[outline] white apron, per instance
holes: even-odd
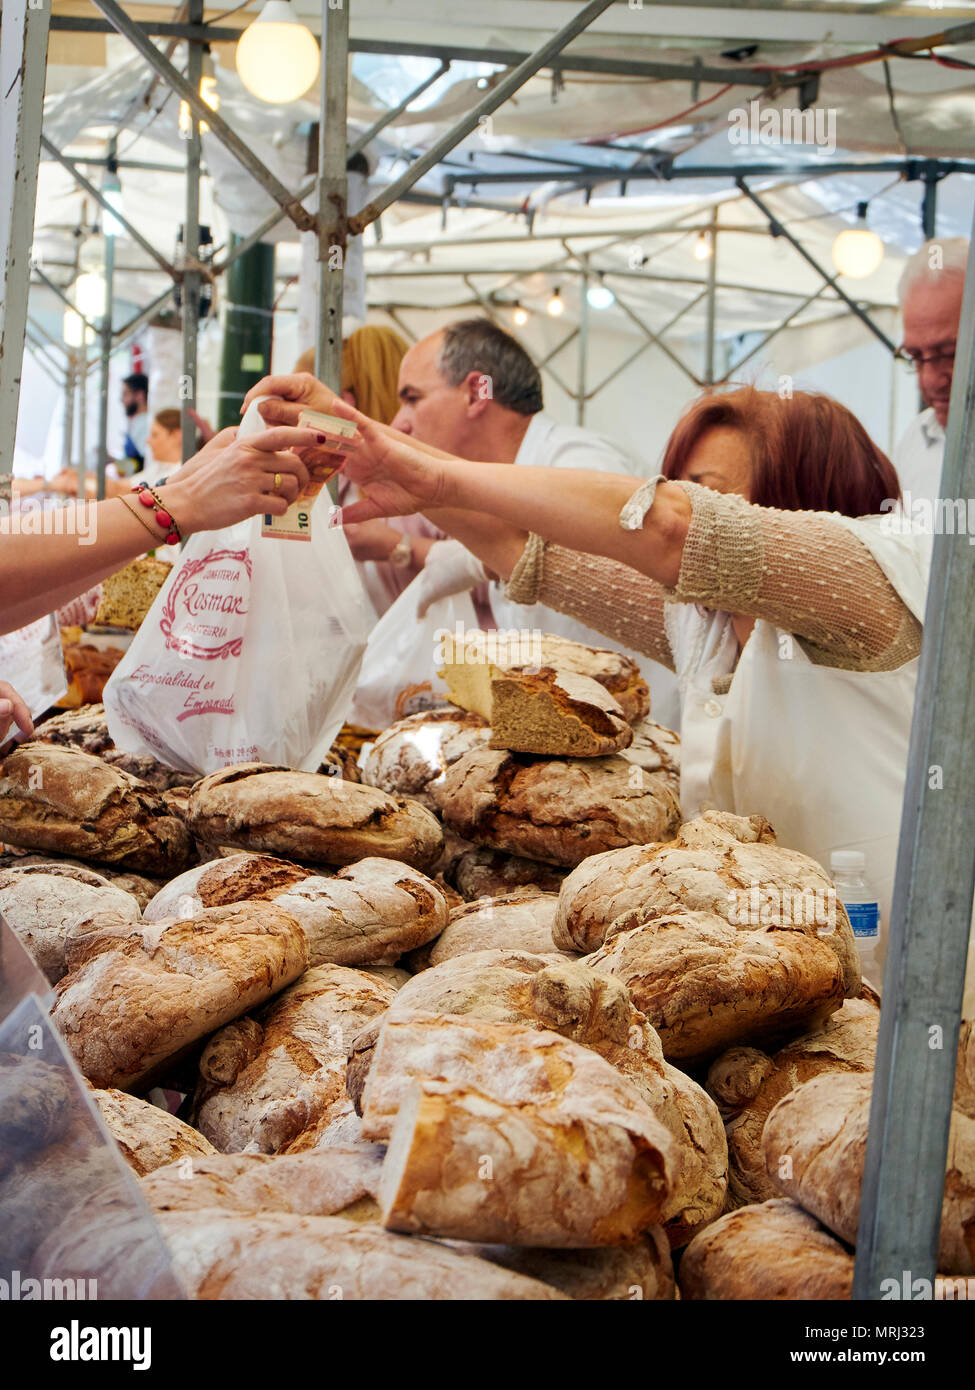
[[[918,663],[916,659],[893,671],[870,673],[845,671],[813,664],[794,637],[759,619],[735,666],[737,644],[729,615],[676,604],[668,611],[668,624],[684,694],[682,729],[682,802],[685,818],[710,808],[768,817],[782,845],[811,856],[828,868],[832,849],[860,849],[865,853],[868,877],[878,891],[885,925],[889,919]],[[887,534],[886,518],[837,518],[865,543],[912,614],[923,620],[931,538]],[[711,679],[735,671],[728,694],[715,694]]]

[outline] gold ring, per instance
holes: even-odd
[[[277,471],[274,476],[274,482],[273,491],[278,492],[280,488],[282,480],[282,475]]]

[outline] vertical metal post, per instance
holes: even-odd
[[[929,240],[935,237],[936,233],[937,188],[939,180],[937,175],[927,171],[923,176],[923,183],[924,187],[921,212],[922,230],[924,239]]]
[[[713,386],[715,382],[715,346],[718,230],[717,208],[712,208],[709,235],[711,252],[708,262],[706,311],[706,335],[704,381],[707,386]]]
[[[853,1295],[857,1299],[876,1299],[884,1295],[883,1281],[893,1280],[898,1296],[916,1297],[914,1286],[904,1295],[904,1280],[935,1280],[951,1109],[975,880],[975,650],[971,637],[971,616],[975,608],[975,552],[966,534],[935,534],[904,798],[862,1190]],[[949,501],[975,496],[975,258],[970,249],[948,422],[941,496]]]
[[[34,8],[25,0],[5,0],[0,41],[0,271],[2,278],[0,305],[0,516],[9,512],[14,451],[26,326],[31,254],[36,199],[50,6]]]
[[[77,366],[79,391],[78,442],[78,457],[77,472],[79,497],[85,497],[87,469],[87,404],[88,382],[87,343],[87,327],[82,323],[81,343],[78,349]]]
[[[186,157],[185,221],[183,242],[185,271],[182,282],[181,305],[182,340],[182,372],[180,391],[182,458],[186,461],[195,451],[196,427],[188,412],[196,407],[197,395],[198,339],[201,274],[195,267],[199,259],[199,226],[201,145],[199,120],[195,112],[190,110]],[[187,80],[196,92],[200,90],[204,48],[198,40],[188,39]],[[195,25],[203,22],[203,0],[188,0],[188,23]]]
[[[585,422],[587,367],[589,332],[589,310],[588,293],[590,282],[590,255],[586,253],[581,256],[582,273],[579,279],[580,311],[579,320],[578,362],[576,404],[576,421],[578,426],[583,426]]]
[[[103,235],[104,251],[105,305],[100,327],[100,384],[98,454],[96,469],[96,497],[103,500],[106,493],[106,475],[109,458],[108,443],[108,421],[110,366],[114,301],[115,236]],[[116,143],[114,136],[110,142],[109,157],[114,159]],[[105,214],[103,210],[102,217],[103,228]]]
[[[77,383],[76,363],[74,349],[68,351],[65,373],[64,412],[62,438],[62,470],[71,468],[72,459],[76,381]]]
[[[347,102],[349,25],[348,0],[341,0],[336,9],[329,0],[322,0],[322,34],[325,48],[321,85],[319,144],[318,211],[319,315],[315,376],[336,391],[340,390],[345,249],[347,241]]]

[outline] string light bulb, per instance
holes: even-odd
[[[713,254],[713,248],[711,236],[708,232],[702,230],[699,234],[694,246],[693,254],[695,259],[702,262],[710,259]]]
[[[867,203],[862,201],[858,206],[856,225],[841,232],[835,239],[832,249],[832,260],[838,272],[846,277],[856,279],[865,278],[874,273],[883,260],[885,250],[883,240],[866,225]]]
[[[604,310],[610,308],[615,301],[615,294],[604,284],[600,282],[589,286],[587,290],[587,301],[590,307],[597,310]]]
[[[515,305],[512,316],[514,324],[519,327],[523,327],[528,324],[529,316],[528,311],[519,303]]]
[[[321,57],[319,46],[312,32],[299,21],[289,0],[267,0],[260,13],[239,39],[236,51],[237,71],[245,87],[260,100],[272,104],[287,104],[298,100],[314,83],[319,73]]]
[[[554,317],[560,317],[564,312],[565,304],[561,297],[561,292],[560,288],[556,288],[547,303],[546,310],[549,316]]]

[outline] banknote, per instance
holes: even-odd
[[[326,436],[324,443],[300,451],[302,459],[308,469],[310,477],[309,484],[283,515],[264,514],[261,535],[310,541],[312,532],[311,515],[313,506],[322,489],[340,468],[343,461],[357,445],[355,422],[310,410],[301,410],[298,422],[300,427],[314,429]]]

